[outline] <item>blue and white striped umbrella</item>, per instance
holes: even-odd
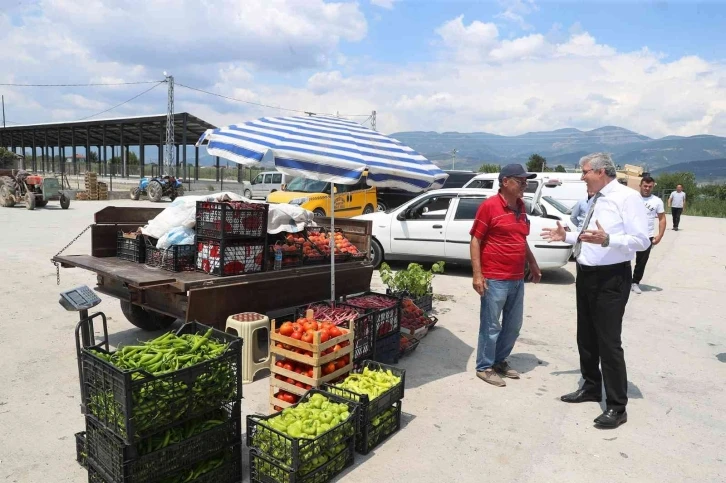
[[[202,135],[196,145],[207,145],[207,153],[246,165],[258,163],[266,156],[272,154],[277,169],[285,174],[339,184],[356,184],[366,168],[368,172],[367,183],[372,186],[394,188],[415,192],[442,187],[448,175],[420,154],[396,140],[349,120],[323,116],[297,116],[293,117],[267,117],[245,123],[209,130]]]

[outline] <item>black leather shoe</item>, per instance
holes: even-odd
[[[571,393],[561,396],[561,400],[564,402],[571,403],[594,402],[599,402],[603,399],[601,395],[589,393],[582,389],[581,389]]]
[[[622,412],[618,412],[612,409],[607,409],[604,413],[597,417],[594,421],[596,425],[606,428],[616,428],[627,421],[627,413],[624,409]]]

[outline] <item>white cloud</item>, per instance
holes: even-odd
[[[505,9],[504,11],[496,15],[496,18],[503,19],[516,24],[523,30],[529,30],[533,28],[525,21],[524,17],[539,9],[534,0],[500,0],[499,2]]]
[[[390,10],[394,8],[394,4],[399,0],[370,0],[371,4],[382,8]]]
[[[403,130],[482,131],[506,134],[571,127],[590,129],[605,125],[619,125],[651,136],[709,134],[726,135],[726,65],[694,56],[671,58],[645,47],[622,53],[579,26],[504,38],[495,23],[457,16],[428,34],[437,39],[432,60],[426,62],[379,64],[374,57],[356,57],[340,52],[341,42],[354,42],[366,35],[366,20],[354,2],[334,4],[316,0],[220,0],[215,4],[199,3],[169,9],[167,3],[83,2],[47,0],[42,10],[15,10],[22,23],[0,12],[0,45],[4,46],[0,82],[114,82],[159,79],[164,68],[173,73],[177,82],[250,102],[322,113],[368,114],[376,109],[378,126],[384,133]],[[67,121],[85,117],[121,102],[151,86],[132,86],[56,89],[3,88],[9,120],[21,122]],[[176,111],[188,111],[219,126],[267,115],[288,115],[293,113],[213,97],[177,86]],[[165,112],[167,91],[163,84],[142,97],[103,116],[118,116]]]

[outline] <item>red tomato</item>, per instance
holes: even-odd
[[[294,395],[288,393],[284,393],[286,394],[283,394],[283,400],[286,402],[291,403],[291,404],[296,402],[296,399]]]
[[[339,327],[333,326],[329,329],[329,334],[331,338],[333,338],[338,337],[342,335],[342,332]]]
[[[284,367],[284,362],[280,360],[279,360],[274,364],[278,367]]]
[[[308,369],[306,375],[308,376],[306,377],[313,378],[314,376],[314,372],[313,368],[309,368],[311,369]]]
[[[301,340],[303,336],[303,333],[300,331],[294,331],[291,336],[292,338],[297,340]]]
[[[281,335],[286,336],[290,336],[294,332],[293,325],[292,323],[288,322],[286,322],[280,327],[279,332]]]
[[[328,330],[324,330],[324,329],[320,331],[320,342],[322,343],[327,342],[330,338],[330,336]]]
[[[295,380],[291,378],[287,378],[286,381],[287,383],[292,384],[294,385],[296,381]]]
[[[294,369],[294,367],[289,363],[285,363],[283,366],[284,369],[289,371],[293,371]]]
[[[340,358],[335,361],[336,369],[341,369],[346,366],[345,358]]]
[[[296,323],[293,325],[294,332],[304,332],[304,324]]]
[[[312,331],[309,331],[304,334],[303,334],[301,339],[303,343],[304,342],[309,343],[313,343],[313,339],[314,340]]]
[[[295,385],[297,387],[305,389],[305,385],[304,384],[300,382],[296,382]]]
[[[323,373],[326,375],[330,374],[336,371],[336,367],[335,363],[331,362],[330,362],[323,366]]]
[[[336,352],[342,349],[342,346],[340,344],[336,344],[333,348],[333,352]]]

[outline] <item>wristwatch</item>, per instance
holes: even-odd
[[[608,234],[606,234],[606,237],[604,241],[601,245],[603,247],[608,247],[610,242],[610,235]]]

